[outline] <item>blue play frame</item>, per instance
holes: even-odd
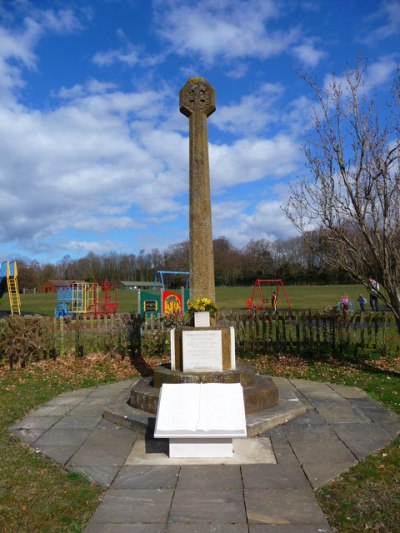
[[[184,288],[189,288],[189,286],[190,272],[176,271],[157,271],[155,275],[153,290],[154,291],[156,290],[157,276],[159,275],[162,286],[162,290],[165,290],[164,275],[182,275],[187,276],[186,283],[186,287]]]

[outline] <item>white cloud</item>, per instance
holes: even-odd
[[[398,62],[392,57],[384,57],[379,60],[368,65],[366,73],[366,81],[364,89],[367,94],[371,93],[378,87],[386,84],[393,79],[393,75],[398,67]]]
[[[103,82],[93,79],[89,79],[84,85],[80,84],[76,84],[72,87],[69,88],[63,87],[58,91],[58,96],[65,99],[76,99],[85,96],[89,94],[103,94],[107,92],[115,91],[117,88],[117,84],[110,82]]]
[[[283,87],[279,84],[266,83],[259,88],[254,94],[243,96],[239,103],[233,103],[227,106],[218,107],[218,113],[212,116],[212,121],[220,130],[238,134],[241,136],[255,133],[264,129],[267,124],[276,121],[279,116],[279,112],[275,105],[277,101],[283,92]]]
[[[119,251],[124,251],[125,247],[124,243],[120,243],[113,241],[95,241],[71,240],[61,244],[57,247],[61,250],[76,252],[82,252],[87,253],[92,252],[99,255],[102,255],[109,252],[111,250],[118,252]]]
[[[93,58],[94,63],[100,66],[109,66],[113,64],[118,62],[123,63],[130,67],[137,65],[140,61],[141,53],[139,48],[132,48],[128,50],[119,49],[115,50],[110,50],[106,52],[97,52]]]
[[[236,219],[241,212],[248,206],[247,202],[240,200],[230,200],[226,201],[217,201],[213,202],[212,207],[212,212],[213,226],[217,231],[213,233],[218,233],[218,228],[226,223]]]
[[[359,94],[369,96],[377,89],[385,85],[393,80],[393,76],[396,71],[398,65],[393,57],[383,57],[367,65],[364,78],[364,85],[360,87]],[[349,89],[345,76],[352,75],[352,71],[351,70],[346,73],[335,77],[336,83],[342,87],[345,94]],[[332,75],[325,76],[324,87],[328,88],[332,80]]]
[[[22,27],[8,29],[5,27],[0,27],[0,97],[5,104],[14,105],[13,92],[17,89],[23,87],[25,83],[23,82],[22,69],[36,70],[38,58],[34,52],[34,48],[42,37],[48,32],[59,33],[70,33],[80,29],[80,24],[71,10],[61,10],[56,12],[52,10],[45,11],[36,11],[29,16],[25,17]]]
[[[271,0],[249,0],[245,2],[238,0],[204,0],[198,3],[189,4],[183,0],[157,0],[155,3],[159,34],[170,44],[171,50],[180,55],[193,54],[198,56],[207,64],[213,63],[218,56],[228,59],[247,58],[251,57],[266,58],[277,55],[285,51],[298,40],[301,31],[296,27],[290,27],[285,30],[268,29],[267,25],[280,16],[276,3]]]
[[[313,68],[317,67],[322,59],[326,57],[326,53],[322,50],[318,50],[315,46],[312,40],[306,40],[306,41],[298,45],[291,48],[292,55],[296,57],[305,67],[309,67]]]
[[[138,66],[136,65],[147,66],[154,66],[161,62],[165,56],[165,52],[155,55],[147,54],[144,45],[135,45],[120,28],[117,32],[117,37],[121,44],[118,48],[114,48],[104,51],[97,52],[92,58],[92,62],[98,66],[103,67],[107,67],[119,63],[131,68]]]
[[[99,207],[125,205],[126,209],[118,216],[101,219],[97,229],[134,226],[127,212],[133,205],[153,213],[178,208],[173,197],[179,193],[183,182],[179,165],[167,165],[163,160],[169,142],[173,144],[176,140],[165,133],[162,139],[155,140],[154,155],[149,137],[152,133],[135,128],[142,114],[147,115],[149,105],[157,108],[157,99],[162,102],[164,96],[153,93],[134,93],[130,94],[108,93],[79,99],[48,113],[32,112],[22,109],[15,111],[0,109],[0,158],[2,165],[0,172],[0,182],[2,189],[7,191],[8,201],[1,213],[6,219],[1,227],[0,236],[2,240],[23,240],[27,243],[34,238],[54,234],[62,228],[75,226],[95,229],[94,216]],[[156,191],[163,191],[163,198],[157,201]],[[173,160],[171,147],[169,159]],[[161,148],[164,153],[159,156]]]
[[[296,141],[288,135],[279,134],[270,139],[256,138],[243,138],[230,145],[210,145],[210,156],[212,180],[212,186],[217,190],[225,189],[234,185],[252,182],[264,179],[278,179],[288,175],[296,170],[301,159],[300,148]]]
[[[229,69],[226,71],[226,75],[230,78],[235,79],[239,79],[245,76],[248,71],[248,65],[243,63],[238,63],[233,67]]]
[[[235,245],[240,247],[245,245],[252,239],[265,239],[269,241],[274,241],[278,239],[286,239],[296,235],[295,229],[282,210],[280,201],[274,200],[264,200],[255,205],[254,209],[249,213],[243,212],[243,206],[239,204],[237,209],[230,209],[231,217],[221,217],[220,212],[225,207],[217,204],[213,207],[214,236],[224,235]]]
[[[381,40],[389,38],[393,36],[398,36],[400,29],[400,4],[399,0],[385,0],[380,3],[376,12],[363,20],[366,27],[364,31],[364,36],[359,40],[369,45],[373,45],[378,44]]]
[[[44,29],[58,34],[73,33],[82,28],[81,24],[71,9],[61,9],[56,12],[53,10],[39,11],[37,19],[38,23]]]
[[[127,216],[114,217],[94,216],[90,216],[86,217],[82,216],[81,218],[76,220],[72,225],[72,227],[78,230],[82,230],[103,233],[112,229],[124,230],[127,229],[143,229],[146,224]]]
[[[315,103],[309,98],[303,95],[290,102],[282,111],[280,118],[281,123],[287,125],[288,131],[295,137],[301,138],[311,125],[312,113]]]

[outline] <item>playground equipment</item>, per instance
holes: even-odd
[[[57,318],[83,315],[103,318],[115,315],[118,309],[117,294],[116,288],[110,282],[106,281],[101,283],[97,283],[75,282],[71,285],[58,287],[57,294],[58,303],[55,308],[54,313]]]
[[[190,272],[180,271],[157,271],[155,275],[154,282],[153,291],[157,290],[156,289],[157,278],[159,275],[162,286],[162,290],[165,290],[165,286],[164,277],[165,275],[172,276],[170,275],[181,276],[185,278],[186,278],[185,284],[185,288],[188,289],[189,287]]]
[[[5,261],[1,263],[0,272],[0,296],[1,298],[7,289],[9,300],[11,316],[16,312],[19,316],[21,313],[21,307],[19,291],[18,284],[18,272],[17,265],[16,261]]]
[[[280,290],[282,290],[289,308],[291,310],[291,303],[286,291],[284,284],[282,279],[267,279],[269,280],[256,279],[253,288],[251,297],[247,301],[247,305],[250,311],[257,311],[261,308],[265,310],[267,308],[271,308],[271,299],[272,293],[268,298],[263,292],[263,287],[269,287],[273,286],[275,288],[276,296],[277,303],[279,299],[279,294]],[[260,297],[260,305],[256,305],[254,301],[257,290]]]
[[[157,271],[155,275],[153,291],[138,291],[138,307],[141,317],[148,315],[170,314],[181,315],[188,311],[188,301],[190,296],[189,287],[189,282],[190,272],[174,271]],[[173,276],[185,277],[185,287],[182,287],[180,291],[175,291],[165,290],[165,276]],[[161,284],[161,289],[158,293],[156,289],[158,276],[160,278]]]

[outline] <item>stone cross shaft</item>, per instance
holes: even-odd
[[[189,214],[190,228],[190,287],[191,299],[207,297],[215,301],[214,256],[213,252],[212,229],[208,143],[207,119],[215,110],[215,92],[211,85],[203,78],[190,78],[180,92],[180,111],[189,118],[189,184],[190,210]]]

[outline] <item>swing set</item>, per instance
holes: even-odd
[[[270,279],[268,280],[256,279],[253,288],[251,297],[247,301],[247,305],[250,311],[257,311],[261,309],[271,308],[271,302],[272,294],[268,295],[263,292],[263,288],[268,287],[275,287],[276,299],[278,303],[280,290],[282,290],[287,303],[289,309],[291,309],[291,302],[286,291],[284,284],[282,279]],[[255,304],[255,299],[258,292],[260,299],[260,305]]]

